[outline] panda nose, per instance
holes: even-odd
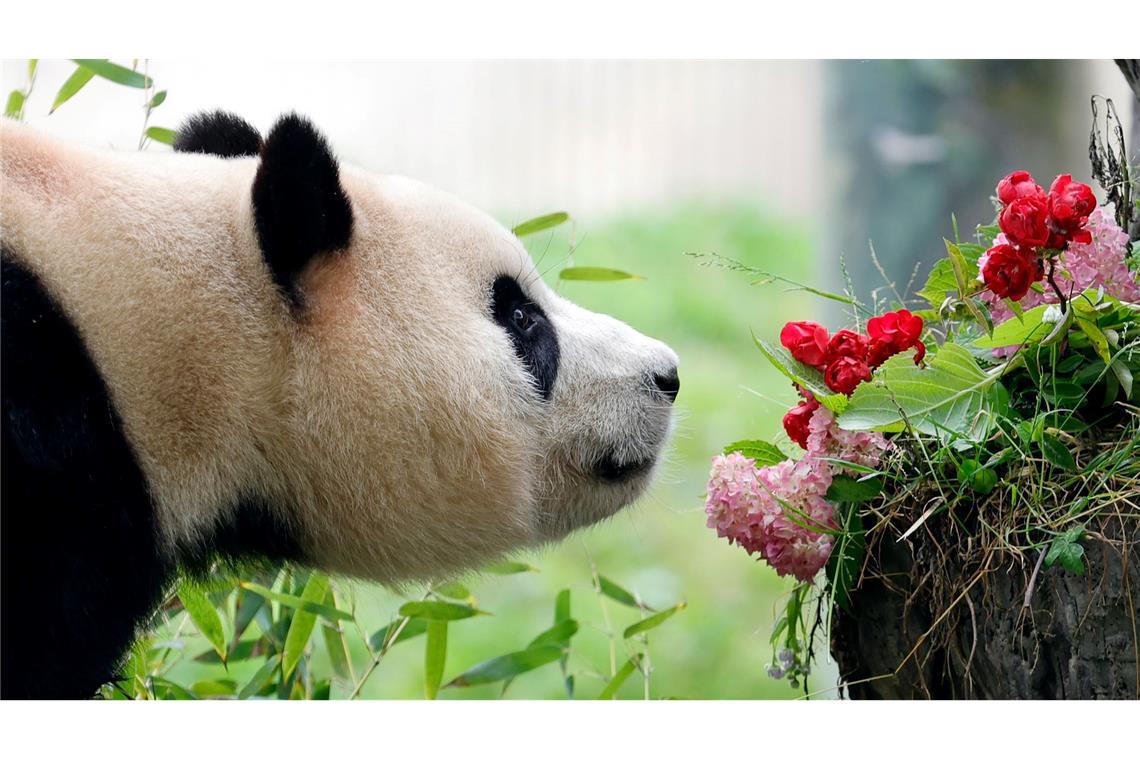
[[[666,372],[660,372],[654,373],[652,377],[654,385],[667,398],[670,403],[674,402],[678,394],[680,386],[679,377],[675,366]]]

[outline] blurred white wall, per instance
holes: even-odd
[[[445,188],[486,209],[518,218],[555,209],[595,216],[682,199],[742,198],[761,201],[776,210],[798,215],[812,209],[821,159],[821,68],[817,62],[598,61],[371,62],[309,63],[151,60],[146,65],[158,88],[170,91],[167,101],[153,113],[151,124],[174,128],[189,113],[219,106],[244,116],[265,132],[278,114],[293,108],[310,116],[327,133],[341,158],[376,171],[408,175]],[[96,79],[49,118],[48,112],[56,92],[74,68],[69,62],[43,61],[25,114],[28,122],[70,139],[134,150],[142,123],[141,92]],[[3,93],[24,85],[24,62],[5,61],[2,76]]]

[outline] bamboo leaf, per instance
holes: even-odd
[[[167,96],[167,90],[160,90],[154,95],[148,103],[147,107],[152,110],[160,106],[165,100]]]
[[[241,690],[238,694],[238,698],[243,700],[254,696],[269,684],[271,678],[274,672],[279,665],[281,658],[281,654],[275,654],[270,657],[267,660],[251,678]]]
[[[531,565],[514,561],[503,561],[486,566],[483,571],[497,575],[509,575],[527,572],[539,572],[539,569]]]
[[[152,86],[153,82],[150,78],[138,72],[111,62],[106,59],[71,59],[78,65],[90,71],[95,75],[112,82],[133,88],[144,89]]]
[[[191,582],[185,581],[180,586],[178,594],[183,606],[194,625],[203,635],[211,645],[224,663],[226,656],[225,636],[221,619],[216,609],[202,590]]]
[[[75,95],[94,77],[94,73],[88,69],[79,65],[69,78],[63,84],[57,94],[48,114],[52,113]]]
[[[419,618],[411,618],[406,622],[392,641],[388,643],[389,648],[410,639],[426,633],[427,627],[427,621]],[[382,628],[377,631],[368,638],[370,647],[374,652],[382,649],[390,631],[395,630],[393,626],[399,626],[400,620]]]
[[[15,119],[20,119],[26,96],[24,92],[20,90],[13,90],[8,97],[5,108],[5,116]]]
[[[643,605],[639,604],[633,594],[616,583],[604,576],[599,575],[598,579],[600,592],[615,601],[626,606],[634,608],[651,609]]]
[[[167,145],[173,145],[177,136],[176,132],[170,129],[157,126],[147,127],[145,133],[148,138],[157,142]]]
[[[490,659],[468,670],[447,684],[445,688],[458,687],[466,687],[500,681],[509,678],[513,678],[559,659],[564,649],[557,646],[544,646],[542,647],[530,648]]]
[[[355,617],[350,613],[292,595],[274,591],[252,582],[241,582],[241,587],[261,596],[268,600],[275,601],[288,607],[313,613],[328,620],[352,621]]]
[[[559,646],[564,647],[568,645],[570,640],[579,630],[579,625],[577,621],[572,619],[566,619],[561,621],[539,634],[527,645],[528,649],[532,648],[550,646]]]
[[[565,212],[555,212],[527,220],[517,225],[512,229],[512,233],[518,237],[522,237],[556,227],[566,222],[570,219],[570,215]]]
[[[687,606],[686,602],[682,602],[672,607],[666,609],[629,626],[623,631],[623,638],[628,639],[634,636],[648,631],[659,626],[675,614]]]
[[[427,624],[427,634],[425,650],[425,695],[428,700],[434,700],[438,692],[442,677],[446,658],[448,622],[431,620]]]
[[[469,605],[438,601],[417,601],[406,603],[400,607],[399,612],[400,616],[422,619],[428,621],[453,621],[472,617],[478,615],[485,615],[490,613],[473,608]]]
[[[474,598],[469,589],[462,584],[455,582],[450,582],[434,585],[431,588],[432,593],[438,595],[466,602],[470,604],[474,602]]]
[[[599,700],[608,700],[613,699],[621,686],[638,667],[641,661],[642,655],[638,654],[630,658],[615,674],[607,684],[598,697]]]
[[[350,672],[346,642],[338,624],[326,624],[321,626],[323,636],[331,667],[336,675],[344,680],[350,678]],[[325,603],[330,606],[335,606],[335,597],[331,587],[325,598]]]
[[[288,678],[301,659],[306,648],[317,620],[316,614],[299,608],[294,614],[285,640],[282,663],[284,677]],[[301,595],[302,600],[316,603],[324,600],[329,590],[329,577],[321,573],[312,573],[309,578]]]
[[[580,281],[607,282],[627,280],[645,280],[641,276],[615,269],[592,266],[578,266],[563,268],[559,274],[559,279],[567,281]]]

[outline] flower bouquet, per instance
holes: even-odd
[[[1099,206],[1092,188],[1061,174],[1044,190],[1027,171],[1012,172],[996,185],[996,221],[964,242],[957,233],[917,294],[925,309],[896,293],[894,303],[865,305],[848,293],[830,295],[852,306],[851,323],[833,333],[814,321],[788,321],[775,344],[754,335],[757,347],[787,378],[800,400],[782,419],[787,441],[736,441],[713,459],[705,503],[710,529],[796,581],[771,637],[773,657],[768,674],[805,688],[818,637],[829,640],[847,694],[853,697],[1138,697],[1136,613],[1140,605],[1140,406],[1140,286],[1137,244],[1125,233],[1134,210],[1124,161],[1116,161],[1108,192],[1115,205]]]

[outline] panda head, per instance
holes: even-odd
[[[677,357],[668,347],[607,316],[577,307],[548,288],[518,238],[490,217],[445,193],[403,178],[376,175],[338,164],[323,137],[303,117],[284,116],[262,141],[253,128],[233,117],[217,114],[196,118],[180,131],[178,150],[228,156],[256,155],[248,210],[265,273],[279,302],[282,340],[264,355],[273,404],[257,442],[271,465],[257,488],[286,511],[307,560],[330,570],[382,579],[436,576],[484,561],[513,548],[541,544],[608,517],[638,497],[650,481],[670,429],[672,403],[678,392]]]

